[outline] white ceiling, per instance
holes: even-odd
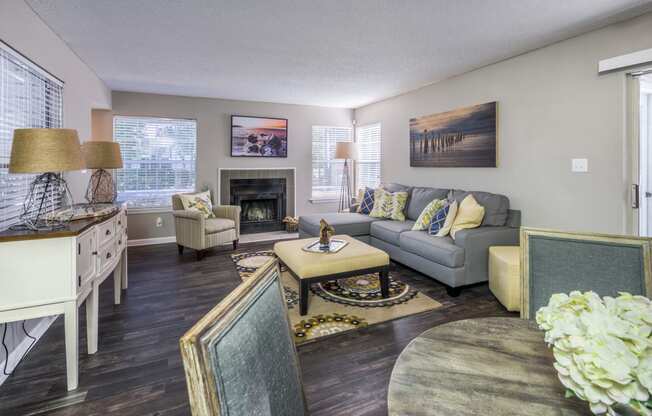
[[[25,0],[35,11],[112,89],[169,94],[354,108],[411,90],[641,13],[650,9],[651,0],[236,0]]]

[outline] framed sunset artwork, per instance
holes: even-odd
[[[231,156],[236,157],[287,157],[287,152],[288,146],[287,139],[288,119],[250,116],[231,115]]]

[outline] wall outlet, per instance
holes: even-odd
[[[157,228],[161,228],[163,225],[163,221],[161,217],[157,217],[156,220],[156,226]]]
[[[584,173],[588,172],[588,159],[584,158],[580,158],[576,159],[572,159],[572,172],[577,173]]]

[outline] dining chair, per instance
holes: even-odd
[[[283,291],[280,281],[280,271],[276,258],[271,260],[240,285],[194,325],[180,340],[180,344],[192,414],[196,416],[229,416],[270,415],[299,416],[308,414],[302,383],[298,357],[291,334]]]
[[[568,293],[574,290],[595,292],[601,296],[617,296],[619,292],[628,292],[632,294],[648,296],[652,295],[651,246],[651,239],[631,236],[624,236],[605,234],[566,232],[523,227],[521,233],[521,317],[525,319],[534,319],[537,310],[548,303],[551,296],[556,293]]]

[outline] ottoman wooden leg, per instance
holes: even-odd
[[[303,316],[307,314],[308,304],[308,300],[310,283],[308,281],[300,280],[299,285],[300,283],[300,293],[299,297],[300,311],[300,315]]]
[[[381,294],[383,298],[388,298],[389,296],[389,270],[387,269],[380,272],[379,273],[379,277],[381,289]]]

